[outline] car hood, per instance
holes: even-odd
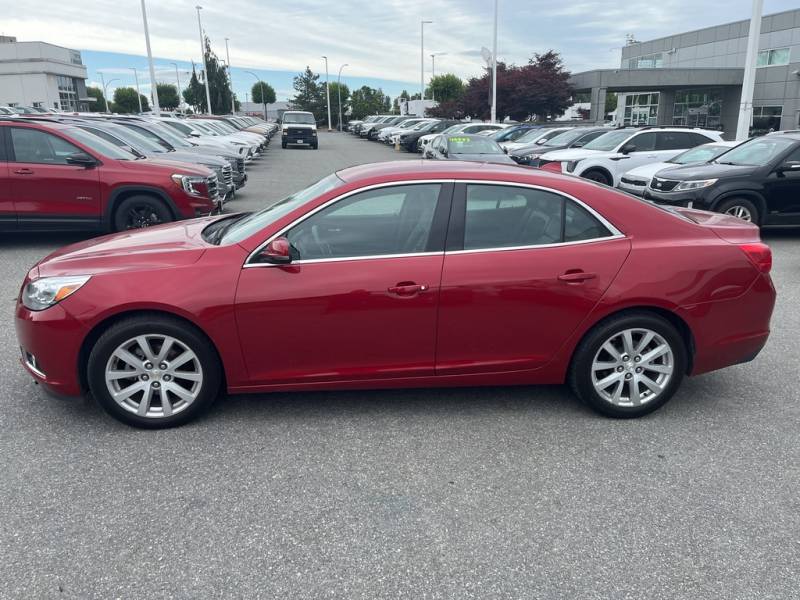
[[[213,154],[203,154],[191,152],[176,151],[165,154],[159,155],[158,160],[164,160],[185,162],[218,168],[224,167],[230,163],[221,157],[214,156]]]
[[[460,154],[454,153],[449,155],[450,160],[455,160],[472,161],[493,163],[506,164],[516,164],[510,157],[504,154]]]
[[[201,238],[201,232],[210,222],[223,217],[215,216],[170,223],[150,228],[107,235],[66,246],[47,256],[38,265],[41,277],[63,275],[94,275],[104,273],[145,269],[178,267],[196,262],[210,245]]]
[[[547,152],[541,157],[547,160],[556,161],[568,161],[585,159],[587,158],[601,156],[613,156],[616,154],[598,150],[589,150],[580,148],[582,149],[569,149],[550,151]]]
[[[623,174],[623,177],[630,177],[638,179],[650,180],[655,174],[662,170],[680,166],[673,163],[665,162],[658,162],[641,166],[631,170]]]
[[[195,175],[208,177],[212,174],[207,167],[187,162],[183,162],[178,159],[174,160],[170,160],[158,158],[148,158],[132,161],[119,161],[126,169],[137,170],[144,168],[151,172],[155,171],[168,172],[170,175],[178,172],[182,174]]]
[[[519,156],[523,156],[536,153],[541,155],[550,152],[561,150],[565,148],[565,146],[547,146],[535,144],[528,144],[523,146],[517,147],[509,150],[509,152]]]
[[[687,180],[704,180],[731,177],[747,177],[756,173],[760,167],[747,165],[729,165],[704,163],[696,165],[677,166],[657,172],[658,177],[682,181]]]

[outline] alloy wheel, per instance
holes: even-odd
[[[661,335],[649,329],[635,328],[617,332],[605,341],[595,355],[591,368],[591,379],[593,387],[599,396],[615,406],[626,407],[638,406],[649,403],[658,398],[668,385],[674,373],[675,359],[671,346]]]
[[[105,369],[105,382],[112,399],[123,409],[140,417],[156,419],[170,417],[187,409],[197,398],[203,388],[203,371],[198,357],[187,345],[173,337],[162,335],[140,335],[120,344],[110,356]]]
[[[753,222],[753,217],[751,211],[745,206],[740,205],[736,204],[728,208],[725,212],[725,214],[733,216],[743,220],[747,222]]]
[[[162,221],[154,208],[148,204],[143,204],[132,207],[128,212],[126,222],[126,229],[135,229],[144,228],[160,224]]]

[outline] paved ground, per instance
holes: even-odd
[[[46,253],[76,236],[7,236],[0,238],[0,488],[0,598],[433,598],[706,599],[797,598],[800,573],[799,429],[800,230],[766,234],[775,252],[774,278],[780,294],[771,341],[756,362],[687,381],[679,395],[661,411],[638,421],[621,422],[595,417],[560,387],[427,391],[313,393],[227,398],[204,419],[179,430],[148,432],[126,428],[86,401],[57,401],[42,394],[18,366],[11,307],[26,269]],[[325,135],[319,151],[273,149],[251,172],[251,182],[233,208],[252,209],[274,200],[344,165],[399,157],[390,149],[336,134]]]

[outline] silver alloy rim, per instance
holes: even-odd
[[[748,208],[744,206],[740,205],[735,205],[728,208],[725,212],[725,214],[733,216],[748,222],[752,222],[752,215]]]
[[[203,370],[197,355],[184,343],[172,337],[159,334],[147,334],[132,338],[117,347],[107,362],[105,373],[107,389],[116,403],[125,410],[141,417],[156,419],[169,417],[186,410],[197,398],[203,386]]]
[[[595,390],[601,397],[615,406],[626,407],[638,406],[651,402],[660,396],[671,380],[674,370],[674,356],[671,348],[664,338],[652,330],[641,328],[623,330],[613,335],[601,346],[594,358],[591,369],[592,381]]]

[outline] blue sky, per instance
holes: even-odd
[[[435,21],[425,27],[425,77],[430,77],[430,52],[443,53],[436,58],[437,73],[452,72],[464,78],[481,73],[480,46],[491,47],[493,0],[350,0],[293,0],[279,3],[262,0],[203,0],[203,27],[219,57],[225,58],[225,37],[229,37],[235,89],[241,99],[256,79],[243,72],[252,69],[275,87],[279,100],[292,96],[291,79],[308,65],[318,72],[324,72],[323,54],[329,56],[332,81],[340,65],[348,62],[342,77],[350,86],[373,85],[395,97],[402,89],[418,92],[420,72],[420,22],[422,18]],[[498,57],[508,62],[523,63],[534,53],[554,49],[562,54],[568,68],[573,71],[619,66],[620,48],[629,32],[641,41],[749,17],[752,0],[659,0],[655,2],[622,3],[603,0],[570,0],[566,3],[538,0],[500,0]],[[140,2],[111,0],[83,0],[55,10],[21,11],[18,0],[0,0],[0,34],[15,35],[21,40],[40,40],[82,50],[91,83],[100,81],[98,69],[109,79],[120,78],[108,88],[133,84],[132,66],[138,69],[143,92],[149,88]],[[200,55],[195,0],[148,0],[148,16],[158,81],[175,82],[173,61],[186,72]],[[798,0],[764,0],[764,13],[769,14],[798,7]]]

